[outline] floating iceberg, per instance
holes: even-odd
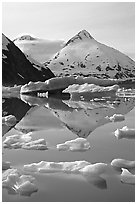
[[[99,176],[104,173],[105,173],[108,167],[108,165],[104,163],[94,163],[96,164],[91,164],[86,166],[80,170],[81,173],[85,175],[98,176]]]
[[[16,169],[10,169],[8,170],[3,173],[2,186],[2,187],[7,189],[8,191],[8,193],[13,194],[18,194],[26,196],[30,196],[33,192],[37,192],[38,190],[38,189],[34,183],[35,179],[35,178],[30,175],[23,175]]]
[[[86,166],[87,165],[91,164],[90,163],[86,161],[82,161],[66,162],[50,162],[42,161],[38,163],[35,163],[24,165],[24,170],[27,171],[32,172],[49,173],[61,172],[70,173],[79,173],[79,170]]]
[[[45,150],[49,149],[47,148],[45,139],[39,139],[37,140],[31,141],[22,145],[22,148],[25,149],[40,150]]]
[[[23,144],[28,142],[31,141],[32,137],[30,135],[33,133],[27,133],[29,134],[25,134],[15,135],[7,136],[5,140],[3,142],[4,147],[7,148],[14,148],[14,145],[17,146],[21,147]]]
[[[84,83],[86,84],[78,85],[80,84],[75,84],[71,85],[66,89],[62,92],[70,92],[68,93],[76,92],[80,92],[78,93],[83,92],[100,92],[115,90],[117,91],[119,87],[118,85],[108,86],[109,87],[97,86],[99,85]]]
[[[46,150],[48,149],[46,143],[45,139],[32,140],[32,137],[29,135],[33,134],[29,132],[28,134],[24,134],[18,135],[7,136],[5,140],[4,139],[3,144],[4,148],[18,149],[19,148],[30,150]]]
[[[119,87],[120,86],[116,85],[105,87],[100,86],[93,84],[88,84],[86,83],[82,85],[74,84],[70,86],[62,92],[65,93],[70,93],[71,95],[71,100],[91,100],[93,98],[97,98],[108,97],[115,96],[117,91]]]
[[[125,168],[123,169],[128,169],[130,172],[134,174],[135,172],[135,161],[131,161],[123,159],[114,159],[113,161],[112,159],[111,165],[115,168],[120,169]]]
[[[86,140],[88,139],[81,138],[77,138],[74,140],[66,141],[65,143],[61,144],[57,144],[57,149],[61,151],[67,151],[65,150],[72,151],[86,151],[90,149],[90,143]]]
[[[115,114],[112,116],[108,118],[113,122],[120,122],[125,120],[125,116],[121,114]]]
[[[117,84],[121,82],[123,80],[107,79],[99,79],[95,77],[83,77],[77,76],[79,77],[69,76],[63,77],[56,77],[49,79],[44,82],[39,82],[41,81],[35,82],[29,82],[29,83],[22,86],[20,92],[21,93],[28,93],[42,90],[43,91],[50,91],[56,93],[57,90],[59,90],[61,91],[65,89],[71,85],[76,84],[81,85],[86,83],[89,84],[93,84],[103,86],[109,86]]]
[[[11,115],[7,115],[9,116],[2,117],[2,124],[6,124],[7,126],[11,126],[15,125],[17,121],[15,116]]]
[[[135,183],[135,175],[134,175],[131,173],[126,169],[122,168],[121,181],[121,182],[126,184],[130,184],[134,185]]]
[[[110,164],[104,163],[98,163],[92,164],[86,161],[63,162],[54,162],[40,161],[42,162],[29,164],[24,165],[24,171],[29,172],[44,174],[49,173],[62,173],[79,175],[83,177],[86,181],[101,189],[105,189],[107,188],[107,184],[105,179],[108,177],[113,177],[119,179],[121,182],[130,184],[134,184],[135,176],[128,171],[127,169],[126,169],[122,167],[132,166],[128,161],[126,166],[126,163],[117,166],[120,166],[120,168],[114,165],[115,166],[112,165],[114,162],[113,160],[110,166]]]
[[[114,133],[118,140],[119,139],[125,138],[128,139],[134,139],[135,137],[135,129],[131,129],[126,126],[125,126],[121,129],[117,129]]]
[[[11,163],[6,161],[2,161],[2,170],[6,170],[11,168],[11,165],[10,167]]]
[[[67,173],[80,174],[85,177],[85,176],[96,177],[100,176],[103,174],[118,174],[118,171],[116,171],[109,165],[105,163],[98,163],[92,164],[86,161],[82,161],[66,162],[54,162],[40,161],[42,162],[29,164],[24,165],[24,170],[28,172],[32,172],[47,173],[54,173],[58,172]]]

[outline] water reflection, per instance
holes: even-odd
[[[3,135],[13,128],[25,115],[31,107],[32,106],[28,106],[30,105],[24,103],[23,101],[18,98],[6,98],[6,95],[4,99],[3,97],[2,110],[2,117],[9,116],[7,115],[12,115],[16,117],[16,121],[13,125],[3,124],[2,127],[2,133]]]
[[[135,97],[130,98],[126,97],[116,97],[112,99],[111,98],[102,100],[103,99],[97,100],[89,101],[79,101],[65,100],[67,95],[62,95],[62,100],[57,98],[50,97],[48,98],[44,98],[34,97],[27,95],[21,95],[21,99],[17,98],[3,98],[2,112],[3,116],[11,115],[15,116],[17,120],[15,125],[11,126],[7,126],[3,125],[3,135],[12,128],[26,115],[32,113],[35,109],[39,109],[41,107],[48,109],[53,115],[59,119],[64,126],[79,137],[85,138],[89,136],[91,132],[92,132],[97,128],[101,126],[111,122],[110,117],[116,114],[120,114],[125,115],[133,109],[135,105]],[[22,132],[28,132],[31,130],[22,130]],[[33,128],[30,129],[33,130]]]
[[[91,101],[88,102],[82,101],[60,100],[56,98],[40,98],[22,95],[21,99],[30,105],[41,106],[42,106],[50,110],[52,114],[58,118],[64,125],[66,127],[75,134],[79,137],[84,137],[84,138],[88,137],[90,133],[94,131],[97,128],[112,121],[108,118],[116,114],[121,114],[125,115],[126,114],[134,108],[135,104],[135,99],[133,98],[121,98],[119,97],[107,100]]]

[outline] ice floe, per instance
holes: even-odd
[[[38,163],[35,163],[24,165],[24,170],[27,171],[32,172],[49,173],[61,172],[72,173],[79,173],[80,169],[81,169],[87,165],[91,164],[90,163],[86,161],[82,161],[66,162],[52,162],[42,161]]]
[[[127,128],[129,127],[125,126],[121,129],[117,129],[114,133],[118,140],[119,139],[125,138],[128,139],[134,139],[135,137],[135,129]]]
[[[134,185],[135,183],[135,175],[134,175],[131,173],[126,169],[122,168],[121,181],[121,182],[126,184],[130,184]]]
[[[112,164],[102,163],[97,163],[91,164],[90,162],[84,161],[63,162],[54,162],[42,161],[38,163],[33,163],[24,165],[23,169],[25,172],[32,173],[48,174],[51,173],[58,173],[73,174],[82,176],[86,181],[101,189],[105,189],[107,188],[107,184],[106,179],[109,177],[118,178],[121,182],[130,184],[134,184],[135,182],[135,177],[130,170],[131,169],[126,167],[132,166],[133,164],[131,165],[132,161],[128,161],[124,162],[124,160],[120,159],[122,160],[121,164],[117,165],[114,164],[114,160],[110,163]],[[118,162],[118,159],[114,159],[117,160]]]
[[[24,175],[16,169],[9,169],[5,171],[2,176],[3,177],[2,180],[2,187],[7,189],[9,194],[18,194],[26,196],[30,196],[33,193],[38,191],[38,189],[36,185],[34,184],[35,178],[30,175]]]
[[[89,175],[94,176],[92,175],[96,176],[99,176],[104,173],[105,173],[107,168],[108,168],[108,165],[104,163],[94,163],[96,164],[91,164],[86,166],[80,170],[81,173],[85,175]]]
[[[2,170],[6,170],[11,168],[11,163],[7,161],[2,161]]]
[[[40,150],[47,150],[48,149],[46,143],[45,139],[40,139],[32,141],[31,141],[22,145],[22,148],[25,149]]]
[[[76,138],[76,139],[68,141],[65,141],[67,142],[61,144],[57,144],[57,149],[61,151],[67,151],[65,150],[72,151],[86,151],[90,149],[90,143],[86,140],[88,139],[82,138]]]
[[[99,98],[106,97],[115,96],[117,91],[119,87],[120,86],[116,85],[105,87],[100,86],[93,84],[88,84],[86,83],[82,85],[74,84],[70,86],[62,92],[65,93],[70,93],[71,95],[71,100],[91,100],[93,98]]]
[[[70,85],[68,88],[63,91],[64,92],[70,92],[68,93],[77,92],[101,92],[114,90],[117,91],[119,87],[120,86],[116,85],[106,87],[100,86],[93,84],[92,84],[85,83],[81,85],[77,84]]]
[[[115,114],[112,116],[108,118],[113,122],[120,122],[125,120],[125,116],[121,114]]]
[[[33,133],[30,132],[26,134],[15,135],[7,136],[6,138],[3,142],[3,147],[6,148],[16,149],[20,148],[30,150],[46,150],[48,149],[46,143],[45,139],[32,140],[31,134]]]
[[[54,173],[58,172],[67,173],[80,174],[83,176],[90,176],[97,177],[106,174],[110,175],[115,174],[119,174],[119,172],[115,170],[112,166],[105,163],[98,163],[92,164],[86,161],[82,161],[66,162],[52,162],[42,161],[38,163],[26,164],[23,169],[28,172],[32,172],[47,173]]]
[[[16,117],[12,115],[7,115],[9,116],[2,117],[2,124],[6,124],[7,126],[11,126],[15,125],[17,120],[16,121]]]
[[[94,84],[95,87],[96,85],[103,86],[110,86],[114,85],[114,86],[123,81],[124,80],[108,79],[99,79],[95,77],[84,77],[76,76],[78,77],[70,76],[65,76],[63,77],[56,77],[49,79],[44,82],[39,82],[41,81],[35,82],[29,82],[29,83],[22,86],[20,92],[20,93],[24,93],[37,91],[41,90],[45,91],[64,90],[70,86],[73,85]]]
[[[13,148],[12,147],[14,148],[14,146],[18,145],[19,147],[23,145],[23,144],[31,141],[32,137],[30,135],[33,133],[30,133],[26,134],[22,134],[7,136],[6,138],[3,142],[4,147],[11,148],[9,147]]]
[[[132,173],[134,174],[135,172],[135,161],[131,161],[123,159],[115,159],[113,160],[112,160],[111,164],[113,167],[122,169],[123,168],[128,170]]]

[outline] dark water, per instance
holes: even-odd
[[[17,124],[10,127],[3,125],[3,141],[6,136],[21,132],[26,133],[32,131],[32,135],[34,139],[40,138],[44,138],[50,148],[44,151],[37,150],[7,149],[3,148],[3,161],[10,161],[14,168],[22,168],[24,164],[26,164],[43,161],[52,161],[56,162],[65,161],[70,161],[85,160],[93,164],[101,162],[110,164],[113,159],[120,158],[128,160],[135,160],[135,141],[130,139],[118,139],[114,136],[114,132],[117,128],[121,128],[127,126],[130,128],[135,128],[135,100],[134,96],[130,97],[125,95],[124,97],[117,97],[106,99],[101,99],[89,101],[78,101],[62,100],[54,98],[39,98],[27,96],[20,98],[5,97],[3,101],[3,116],[11,114],[17,117]],[[31,194],[31,196],[12,195],[8,194],[7,190],[3,188],[3,202],[62,202],[133,202],[135,199],[135,185],[121,183],[118,177],[108,175],[96,184],[87,179],[83,179],[80,175],[58,173],[50,174],[39,174],[31,173],[36,179],[36,184],[38,188],[38,192]],[[91,148],[89,151],[81,152],[59,151],[54,147],[58,144],[70,140],[78,138],[79,137],[85,138],[90,142]],[[106,116],[113,116],[115,113],[125,115],[125,120],[120,122],[109,122],[105,120]]]

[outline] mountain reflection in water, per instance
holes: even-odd
[[[3,125],[3,132],[4,138],[8,135],[13,135],[17,130],[17,134],[32,132],[33,140],[44,137],[49,148],[46,152],[31,150],[27,154],[26,150],[7,149],[3,148],[3,158],[5,161],[9,160],[14,168],[23,168],[23,164],[28,164],[33,162],[48,161],[55,163],[67,161],[72,162],[74,161],[85,160],[93,164],[104,162],[110,165],[111,160],[119,158],[131,161],[134,160],[134,155],[133,140],[127,141],[124,140],[117,143],[113,136],[110,135],[115,128],[122,128],[123,124],[129,126],[129,128],[133,128],[129,121],[135,105],[135,96],[130,97],[125,94],[124,97],[118,96],[111,98],[106,98],[94,99],[90,101],[85,100],[73,101],[70,99],[66,101],[66,95],[59,95],[61,99],[55,97],[43,98],[26,95],[17,96],[12,97],[4,95],[2,102],[2,111],[3,117],[10,115],[16,116],[17,122],[12,126]],[[84,174],[84,177],[80,178],[80,176],[70,175],[63,176],[56,174],[52,176],[41,174],[43,175],[34,175],[36,179],[36,184],[38,181],[39,190],[36,194],[27,200],[30,201],[38,200],[41,194],[41,201],[46,200],[45,196],[45,192],[50,193],[54,195],[58,194],[52,185],[52,180],[55,187],[57,182],[63,189],[67,189],[68,183],[71,189],[73,185],[77,185],[79,189],[84,189],[85,192],[81,190],[79,194],[86,195],[86,191],[88,191],[87,196],[97,194],[93,200],[97,200],[100,194],[105,199],[109,196],[111,190],[112,197],[111,201],[115,200],[115,193],[120,193],[120,200],[124,200],[123,193],[128,197],[128,192],[132,193],[134,200],[134,184],[131,186],[134,175],[124,174],[121,181],[116,168],[116,175],[106,173],[106,176],[91,176],[88,174]],[[127,119],[124,123],[114,124],[114,126],[109,132],[108,127],[102,127],[103,132],[98,131],[92,134],[98,137],[92,137],[93,146],[89,151],[83,152],[62,152],[55,148],[57,144],[72,140],[78,137],[86,138],[91,146],[91,139],[90,134],[99,127],[104,126],[109,123],[112,123],[112,127],[114,122],[109,119],[115,114],[121,114]],[[5,198],[11,199],[10,195],[3,191]],[[77,189],[76,187],[70,195],[76,195]],[[105,129],[108,130],[108,134],[105,135]],[[18,201],[25,199],[18,197]],[[126,184],[123,188],[121,182]],[[43,191],[43,187],[45,189],[45,184],[47,189]],[[126,114],[131,111],[131,114]],[[130,197],[126,200],[131,200]],[[18,150],[18,157],[16,155]],[[49,183],[47,184],[47,179]]]
[[[110,122],[109,117],[115,114],[120,114],[125,115],[133,109],[135,105],[135,97],[117,97],[113,98],[96,100],[90,101],[79,101],[63,100],[51,97],[47,98],[42,98],[34,97],[27,95],[21,95],[21,99],[17,98],[4,98],[3,109],[3,116],[11,114],[16,117],[18,122],[26,115],[33,114],[34,111],[39,109],[42,107],[47,109],[56,117],[60,120],[62,124],[79,137],[83,137],[84,138],[88,137],[90,133],[94,131],[97,128]],[[12,127],[11,127],[5,131],[9,131]],[[63,94],[62,97],[63,99]],[[44,116],[43,119],[44,121]]]

